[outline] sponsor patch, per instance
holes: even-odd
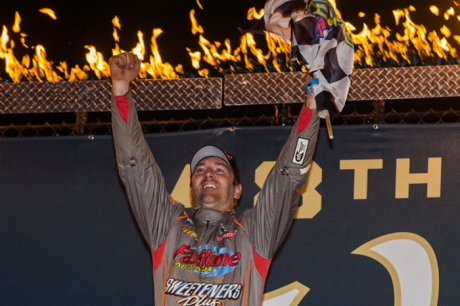
[[[166,283],[165,289],[165,293],[182,299],[178,300],[177,303],[182,306],[199,305],[225,305],[221,301],[227,300],[234,301],[240,298],[242,290],[242,285],[238,283],[217,283],[219,284],[200,282],[188,282],[172,278],[169,278]]]
[[[198,237],[196,233],[196,232],[193,231],[189,229],[184,225],[182,225],[182,231],[186,234],[192,237],[197,241],[198,241]]]
[[[237,232],[236,230],[227,230],[221,235],[216,237],[216,240],[219,242],[223,241],[225,239],[232,239],[236,236]]]
[[[304,161],[307,152],[309,141],[309,140],[302,138],[298,138],[297,143],[296,149],[295,150],[294,155],[292,159],[292,163],[300,165],[302,165]]]
[[[188,264],[175,261],[173,265],[181,269],[195,272],[200,273],[210,272],[212,269],[212,267],[201,267],[197,265],[193,264]]]
[[[226,248],[219,248],[215,246],[204,245],[197,248],[193,248],[185,244],[184,244],[175,251],[174,256],[174,266],[175,266],[181,269],[188,270],[192,272],[199,273],[201,277],[214,277],[224,275],[233,271],[239,263],[241,256],[241,252],[232,252]]]

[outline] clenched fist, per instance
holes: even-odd
[[[140,61],[135,54],[126,52],[110,58],[109,61],[110,71],[112,83],[112,91],[115,96],[120,96],[125,94],[128,92],[130,83],[138,74],[140,69]]]

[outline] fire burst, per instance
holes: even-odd
[[[381,25],[379,15],[375,13],[373,29],[364,23],[360,32],[356,34],[356,27],[349,23],[345,24],[351,33],[355,49],[354,61],[356,67],[376,67],[384,63],[390,66],[424,64],[428,59],[436,58],[445,63],[460,63],[457,52],[452,43],[460,44],[460,35],[453,35],[450,29],[445,25],[438,30],[428,31],[424,25],[413,23],[410,14],[416,11],[415,7],[410,7],[393,11],[396,26],[402,27],[402,32],[394,32],[389,27]],[[257,46],[257,39],[250,33],[242,34],[238,47],[233,48],[229,39],[212,42],[205,38],[205,31],[195,17],[195,10],[190,10],[191,34],[196,35],[201,50],[187,49],[192,65],[200,76],[207,77],[214,69],[218,74],[260,71],[291,71],[296,69],[289,60],[290,44],[266,32],[265,40]],[[65,80],[70,81],[87,80],[90,74],[100,79],[109,77],[109,68],[106,58],[128,50],[120,49],[118,32],[121,28],[120,20],[115,16],[112,21],[113,27],[112,35],[115,42],[112,54],[105,57],[95,46],[85,45],[87,63],[81,68],[77,65],[71,69],[66,62],[54,63],[47,59],[45,47],[38,45],[30,47],[26,44],[27,34],[20,32],[21,17],[16,11],[14,24],[11,29],[18,37],[23,47],[34,51],[34,55],[24,55],[20,61],[14,54],[15,41],[11,38],[7,27],[3,26],[0,41],[0,59],[4,60],[5,72],[13,82],[28,81],[45,81],[56,82]],[[162,29],[153,29],[150,41],[150,56],[146,56],[146,48],[143,32],[137,31],[138,44],[130,50],[142,60],[140,78],[169,79],[184,77],[183,65],[173,66],[162,61],[157,39],[162,33]],[[433,15],[448,20],[456,17],[460,22],[460,18],[452,7],[443,13],[433,4],[429,9]],[[247,15],[248,20],[261,19],[264,13],[263,9],[249,8]],[[45,8],[39,11],[55,19],[57,18],[51,9]],[[359,13],[359,17],[364,17],[364,13]]]

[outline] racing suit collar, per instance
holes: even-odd
[[[233,211],[222,212],[217,210],[206,208],[198,208],[200,209],[195,209],[194,218],[200,221],[211,221],[209,222],[218,221],[222,221],[233,215]]]

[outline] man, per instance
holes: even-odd
[[[129,92],[129,84],[138,75],[140,64],[139,59],[131,53],[124,53],[109,60],[113,90],[112,107],[113,132],[117,163],[120,176],[125,186],[129,201],[137,222],[150,248],[153,262],[155,305],[246,305],[253,306],[262,304],[264,285],[272,257],[287,233],[300,200],[300,190],[306,180],[316,142],[319,121],[312,96],[307,99],[310,108],[304,107],[260,193],[255,207],[246,211],[237,219],[234,214],[234,204],[243,192],[235,159],[231,154],[213,146],[207,146],[197,151],[191,161],[191,185],[190,192],[194,208],[189,213],[167,193],[163,176],[144,138],[138,121],[134,103]]]

